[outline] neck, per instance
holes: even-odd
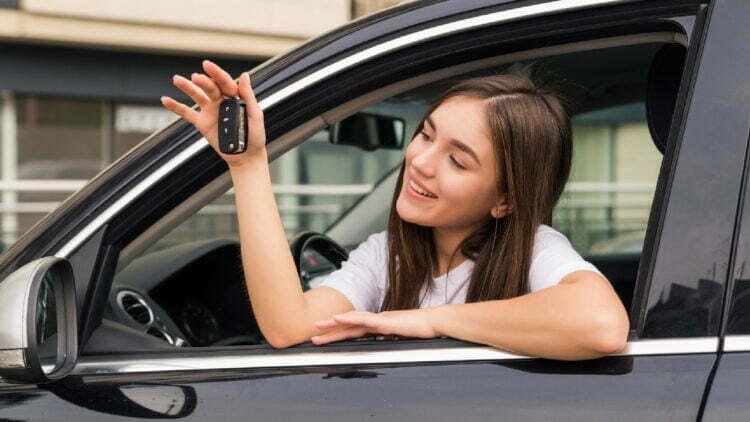
[[[437,256],[437,267],[435,276],[439,276],[444,274],[456,267],[465,261],[466,257],[458,250],[459,246],[464,239],[471,233],[473,229],[467,229],[439,228],[435,227],[433,230],[433,235]],[[452,256],[454,261],[449,262]],[[457,255],[453,256],[454,252]]]

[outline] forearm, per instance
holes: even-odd
[[[263,154],[240,167],[229,167],[234,186],[241,245],[242,260],[247,288],[256,320],[262,332],[271,344],[276,346],[285,343],[290,331],[304,326],[304,298],[298,275],[289,248],[274,196],[267,157]]]
[[[583,277],[572,283],[563,283],[529,294],[510,299],[462,304],[450,304],[431,309],[433,324],[437,334],[489,345],[518,354],[565,360],[594,358],[618,351],[624,347],[629,327],[627,314],[619,299],[609,285],[603,287],[604,281],[589,277]]]

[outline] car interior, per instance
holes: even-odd
[[[178,347],[213,347],[239,345],[267,345],[254,319],[244,281],[238,239],[222,236],[156,248],[165,237],[204,207],[231,189],[231,180],[227,172],[201,188],[189,199],[178,205],[122,249],[101,326],[92,333],[81,354],[115,353],[130,350],[163,350]],[[416,103],[422,111],[452,80],[472,76],[508,72],[523,72],[549,83],[568,100],[573,116],[621,105],[644,103],[648,131],[659,153],[664,154],[685,58],[687,41],[684,33],[654,32],[597,39],[510,53],[445,68],[392,84],[328,111],[275,140],[268,147],[271,161],[282,156],[330,126],[383,101]],[[356,198],[329,224],[318,228],[300,227],[289,239],[304,290],[312,288],[346,259],[347,253],[372,233],[384,230],[398,170],[398,165],[381,174],[368,192]],[[638,244],[636,251],[623,250],[599,255],[582,255],[605,274],[627,308],[631,306],[643,244]],[[411,139],[414,121],[406,124],[404,145]]]

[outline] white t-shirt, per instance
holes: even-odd
[[[371,235],[350,253],[348,260],[342,263],[342,267],[328,275],[322,282],[315,287],[326,286],[336,289],[349,299],[356,311],[378,312],[385,296],[388,276],[387,268],[388,256],[387,231]],[[529,287],[532,292],[557,284],[565,275],[578,270],[588,270],[601,274],[597,268],[578,254],[564,235],[548,225],[541,224],[537,229],[533,246],[529,277]],[[421,308],[433,307],[448,303],[464,303],[474,263],[473,260],[467,259],[448,273],[433,279],[431,288],[427,292],[427,284],[423,285],[420,292]]]

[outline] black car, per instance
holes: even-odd
[[[47,216],[0,255],[0,420],[92,420],[124,418],[190,418],[194,420],[643,420],[750,419],[744,384],[750,373],[750,309],[745,260],[750,254],[750,228],[744,216],[750,125],[750,2],[743,0],[558,0],[552,1],[426,0],[409,2],[357,20],[252,69],[253,88],[264,110],[270,159],[275,161],[280,210],[295,210],[286,225],[305,290],[336,268],[349,250],[375,231],[382,230],[403,146],[428,103],[454,79],[497,72],[529,72],[551,82],[569,100],[578,135],[587,137],[591,151],[608,144],[608,121],[643,121],[642,126],[617,125],[618,136],[648,138],[647,144],[623,143],[619,155],[631,154],[634,178],[648,162],[653,164],[653,192],[646,197],[645,228],[642,247],[584,256],[605,274],[630,312],[631,330],[626,350],[594,361],[555,361],[511,354],[495,348],[453,339],[398,339],[371,337],[319,346],[308,343],[278,350],[267,343],[255,323],[244,286],[236,229],[230,222],[223,235],[196,222],[231,207],[229,169],[189,123],[179,120],[140,143]],[[613,151],[601,148],[602,153],[576,157],[573,173],[594,170]],[[335,203],[321,203],[302,187],[283,182],[290,169]],[[558,226],[575,241],[581,230],[564,224],[567,213],[582,212],[568,206],[557,214]],[[359,174],[366,183],[331,190],[343,173]],[[625,207],[606,214],[626,223]]]

